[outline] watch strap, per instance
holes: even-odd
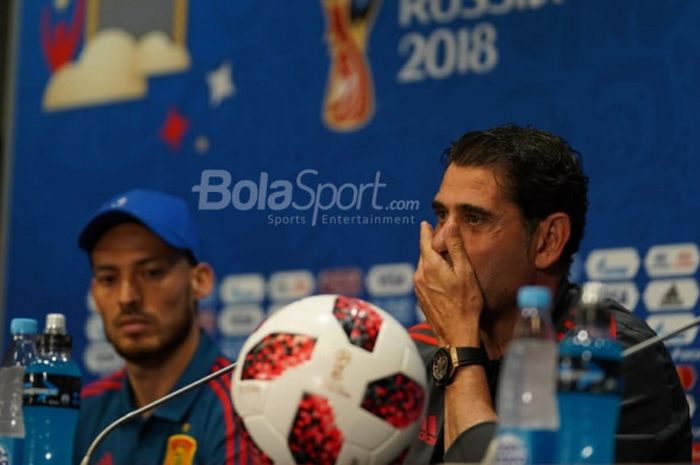
[[[456,371],[461,367],[472,365],[481,365],[485,367],[489,364],[489,360],[483,347],[453,347],[448,345],[438,349],[438,351],[435,355],[431,367],[431,373],[437,386],[446,386],[452,383]]]
[[[453,347],[451,353],[454,368],[472,365],[479,365],[486,366],[488,362],[488,358],[483,348],[481,347]]]

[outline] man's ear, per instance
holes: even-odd
[[[191,273],[191,283],[194,295],[197,299],[202,299],[211,293],[214,285],[215,275],[212,267],[207,263],[201,262],[192,267]]]
[[[540,222],[533,238],[536,247],[534,261],[535,266],[540,269],[546,269],[556,264],[562,254],[565,247],[569,240],[571,232],[571,222],[569,216],[562,212],[554,212]]]

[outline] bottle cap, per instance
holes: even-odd
[[[52,334],[66,334],[65,316],[60,313],[51,313],[46,315],[46,320],[45,333]]]
[[[584,283],[582,288],[581,299],[581,303],[585,305],[595,304],[602,300],[605,296],[605,292],[606,290],[604,284],[600,282],[593,281]]]
[[[25,318],[13,318],[11,321],[10,330],[12,334],[37,334],[38,323],[35,319]]]
[[[612,324],[614,319],[608,310],[606,310],[606,305],[601,302],[609,297],[609,290],[603,283],[592,281],[582,285],[578,307],[574,319],[576,326],[585,328],[591,337],[614,338],[612,335]]]
[[[517,301],[519,307],[522,308],[529,307],[542,308],[546,309],[549,308],[551,300],[551,293],[548,288],[541,286],[523,286],[518,290]]]
[[[38,352],[45,355],[58,351],[72,350],[72,340],[71,336],[67,334],[66,328],[65,315],[60,313],[51,313],[46,315],[46,324],[44,333],[39,336],[37,343]]]

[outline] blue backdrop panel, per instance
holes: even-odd
[[[208,258],[217,270],[217,290],[202,306],[203,323],[232,357],[261,319],[285,303],[315,292],[340,292],[366,298],[389,310],[407,326],[419,320],[410,280],[417,257],[418,222],[431,218],[430,201],[440,182],[442,149],[466,130],[510,122],[533,125],[563,135],[580,151],[592,183],[588,232],[571,274],[578,281],[597,279],[610,283],[620,299],[662,333],[698,314],[699,163],[693,143],[700,119],[700,29],[700,3],[687,1],[474,0],[324,0],[315,2],[193,1],[44,0],[18,3],[17,63],[13,71],[12,182],[6,263],[6,318],[65,312],[87,380],[116,368],[121,363],[106,343],[88,294],[90,275],[88,261],[75,242],[84,220],[109,196],[136,186],[160,189],[184,197],[196,213]],[[693,412],[700,348],[693,330],[668,343],[685,384]]]

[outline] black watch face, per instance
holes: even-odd
[[[439,383],[444,383],[449,374],[450,369],[449,364],[449,354],[444,349],[440,349],[436,354],[433,360],[432,367],[432,375],[435,381]]]

